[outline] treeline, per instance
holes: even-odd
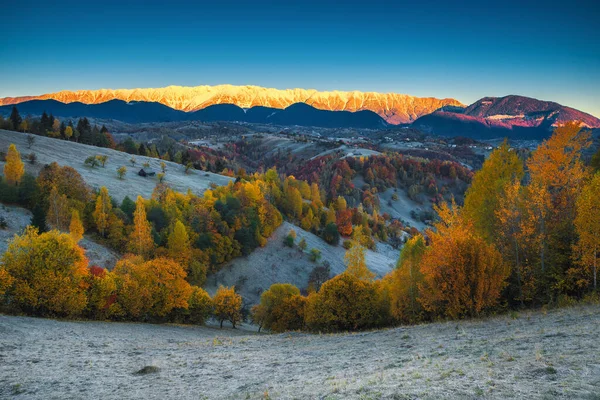
[[[593,158],[590,166],[585,166],[581,159],[581,151],[590,145],[590,135],[575,123],[568,123],[556,129],[552,137],[543,143],[525,161],[505,143],[494,151],[474,178],[466,196],[464,208],[444,203],[436,209],[440,219],[424,236],[416,235],[405,244],[396,269],[380,280],[373,280],[364,263],[363,241],[356,236],[346,258],[348,268],[346,272],[324,283],[320,289],[304,297],[291,285],[274,285],[262,295],[260,304],[253,309],[253,318],[261,326],[274,331],[301,329],[312,331],[334,331],[363,329],[448,318],[476,317],[490,312],[546,305],[563,306],[582,300],[598,302],[598,263],[600,255],[600,150]]]
[[[328,201],[341,195],[353,199],[356,204],[361,203],[369,211],[379,207],[379,199],[376,194],[391,188],[404,188],[413,200],[422,202],[426,195],[434,204],[449,200],[454,195],[462,195],[470,183],[473,172],[453,161],[427,160],[394,153],[389,154],[364,157],[348,157],[340,160],[336,155],[328,155],[309,160],[294,172],[294,175],[311,182],[315,182],[328,189],[326,194]],[[358,174],[364,178],[365,186],[357,187],[353,180]]]
[[[71,120],[65,123],[52,115],[44,112],[40,118],[36,118],[30,117],[22,118],[16,106],[12,110],[10,117],[7,120],[0,116],[0,129],[12,130],[20,132],[72,141],[100,147],[115,148],[116,146],[114,139],[105,126],[99,127],[91,124],[87,118],[80,118],[75,126]]]

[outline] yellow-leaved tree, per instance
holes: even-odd
[[[191,263],[192,251],[189,236],[184,224],[180,220],[176,220],[173,230],[168,237],[167,243],[168,253],[170,257],[178,262],[186,268]]]
[[[6,155],[6,162],[4,166],[3,173],[6,180],[9,184],[14,185],[18,185],[21,181],[24,174],[24,164],[21,159],[20,153],[19,152],[14,144],[10,144],[8,151]]]
[[[73,209],[72,212],[70,224],[69,228],[69,232],[74,241],[77,243],[83,238],[84,232],[84,228],[80,218],[79,213],[76,209]]]
[[[505,140],[502,145],[493,151],[478,172],[474,175],[472,183],[465,195],[465,201],[463,212],[466,218],[472,221],[477,232],[485,239],[492,243],[496,237],[499,223],[497,213],[501,199],[505,196],[506,186],[509,182],[519,181],[523,178],[524,172],[523,163]]]
[[[39,234],[35,228],[28,227],[23,234],[14,238],[10,244],[0,263],[3,267],[14,280],[12,287],[7,294],[10,299],[9,303],[13,306],[32,315],[53,316],[76,316],[81,314],[87,302],[86,292],[88,272],[88,261],[84,255],[84,251],[72,239],[68,234],[63,234],[56,230]]]
[[[368,240],[367,236],[363,232],[362,226],[354,227],[352,244],[351,248],[347,250],[344,258],[347,266],[346,273],[354,276],[362,280],[371,281],[376,275],[367,268],[365,256],[366,250],[366,244]]]
[[[57,186],[53,186],[48,197],[48,210],[46,220],[49,225],[53,228],[62,231],[68,231],[70,221],[69,204],[66,194],[59,194]]]
[[[413,323],[420,320],[423,312],[422,307],[419,301],[419,286],[423,280],[423,275],[420,269],[420,265],[425,249],[425,241],[421,235],[417,235],[408,240],[404,245],[401,252],[396,269],[392,272],[389,280],[390,286],[390,292],[391,314],[397,321],[405,323]]]
[[[134,220],[133,229],[131,233],[128,248],[129,251],[135,254],[143,256],[148,256],[152,251],[154,247],[154,242],[151,233],[151,225],[147,219],[145,205],[143,198],[139,195],[136,200],[136,207],[134,213]]]
[[[228,287],[220,286],[213,298],[214,310],[215,317],[219,320],[221,329],[223,325],[223,322],[227,320],[232,323],[233,328],[235,328],[237,323],[241,321],[241,315],[242,299],[240,295],[236,293],[234,287]]]
[[[591,276],[593,290],[597,290],[597,278],[598,260],[600,256],[600,172],[597,172],[589,183],[584,186],[577,199],[575,225],[578,239],[574,246],[574,257],[577,263],[583,270],[582,276]]]
[[[112,208],[111,200],[107,188],[103,186],[100,191],[96,199],[95,209],[93,213],[94,220],[97,228],[102,237],[106,237],[106,234],[109,227],[109,219]]]

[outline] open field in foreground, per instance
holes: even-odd
[[[598,399],[600,395],[600,306],[580,306],[547,312],[524,312],[513,318],[506,316],[483,320],[440,323],[353,334],[321,335],[298,334],[258,335],[239,330],[125,323],[70,322],[0,315],[0,398],[47,399],[85,398],[118,399],[128,398],[159,399],[173,398],[194,399],[245,398],[308,399],[501,398],[529,399],[540,398]]]

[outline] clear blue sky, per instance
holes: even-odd
[[[600,6],[593,0],[547,1],[399,1],[315,1],[155,1],[135,2],[125,1],[20,1],[0,2],[2,21],[0,28],[0,97],[46,93],[66,89],[160,87],[169,85],[232,84],[251,84],[280,88],[303,88],[397,92],[420,96],[452,97],[469,104],[481,97],[519,94],[558,102],[600,116]]]

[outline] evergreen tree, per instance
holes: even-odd
[[[10,120],[12,124],[13,130],[18,130],[20,125],[22,121],[22,119],[16,106],[13,106],[12,111],[10,116]]]
[[[30,225],[37,228],[40,233],[46,232],[48,229],[46,221],[46,213],[42,205],[38,202],[34,207],[32,211],[32,217]]]

